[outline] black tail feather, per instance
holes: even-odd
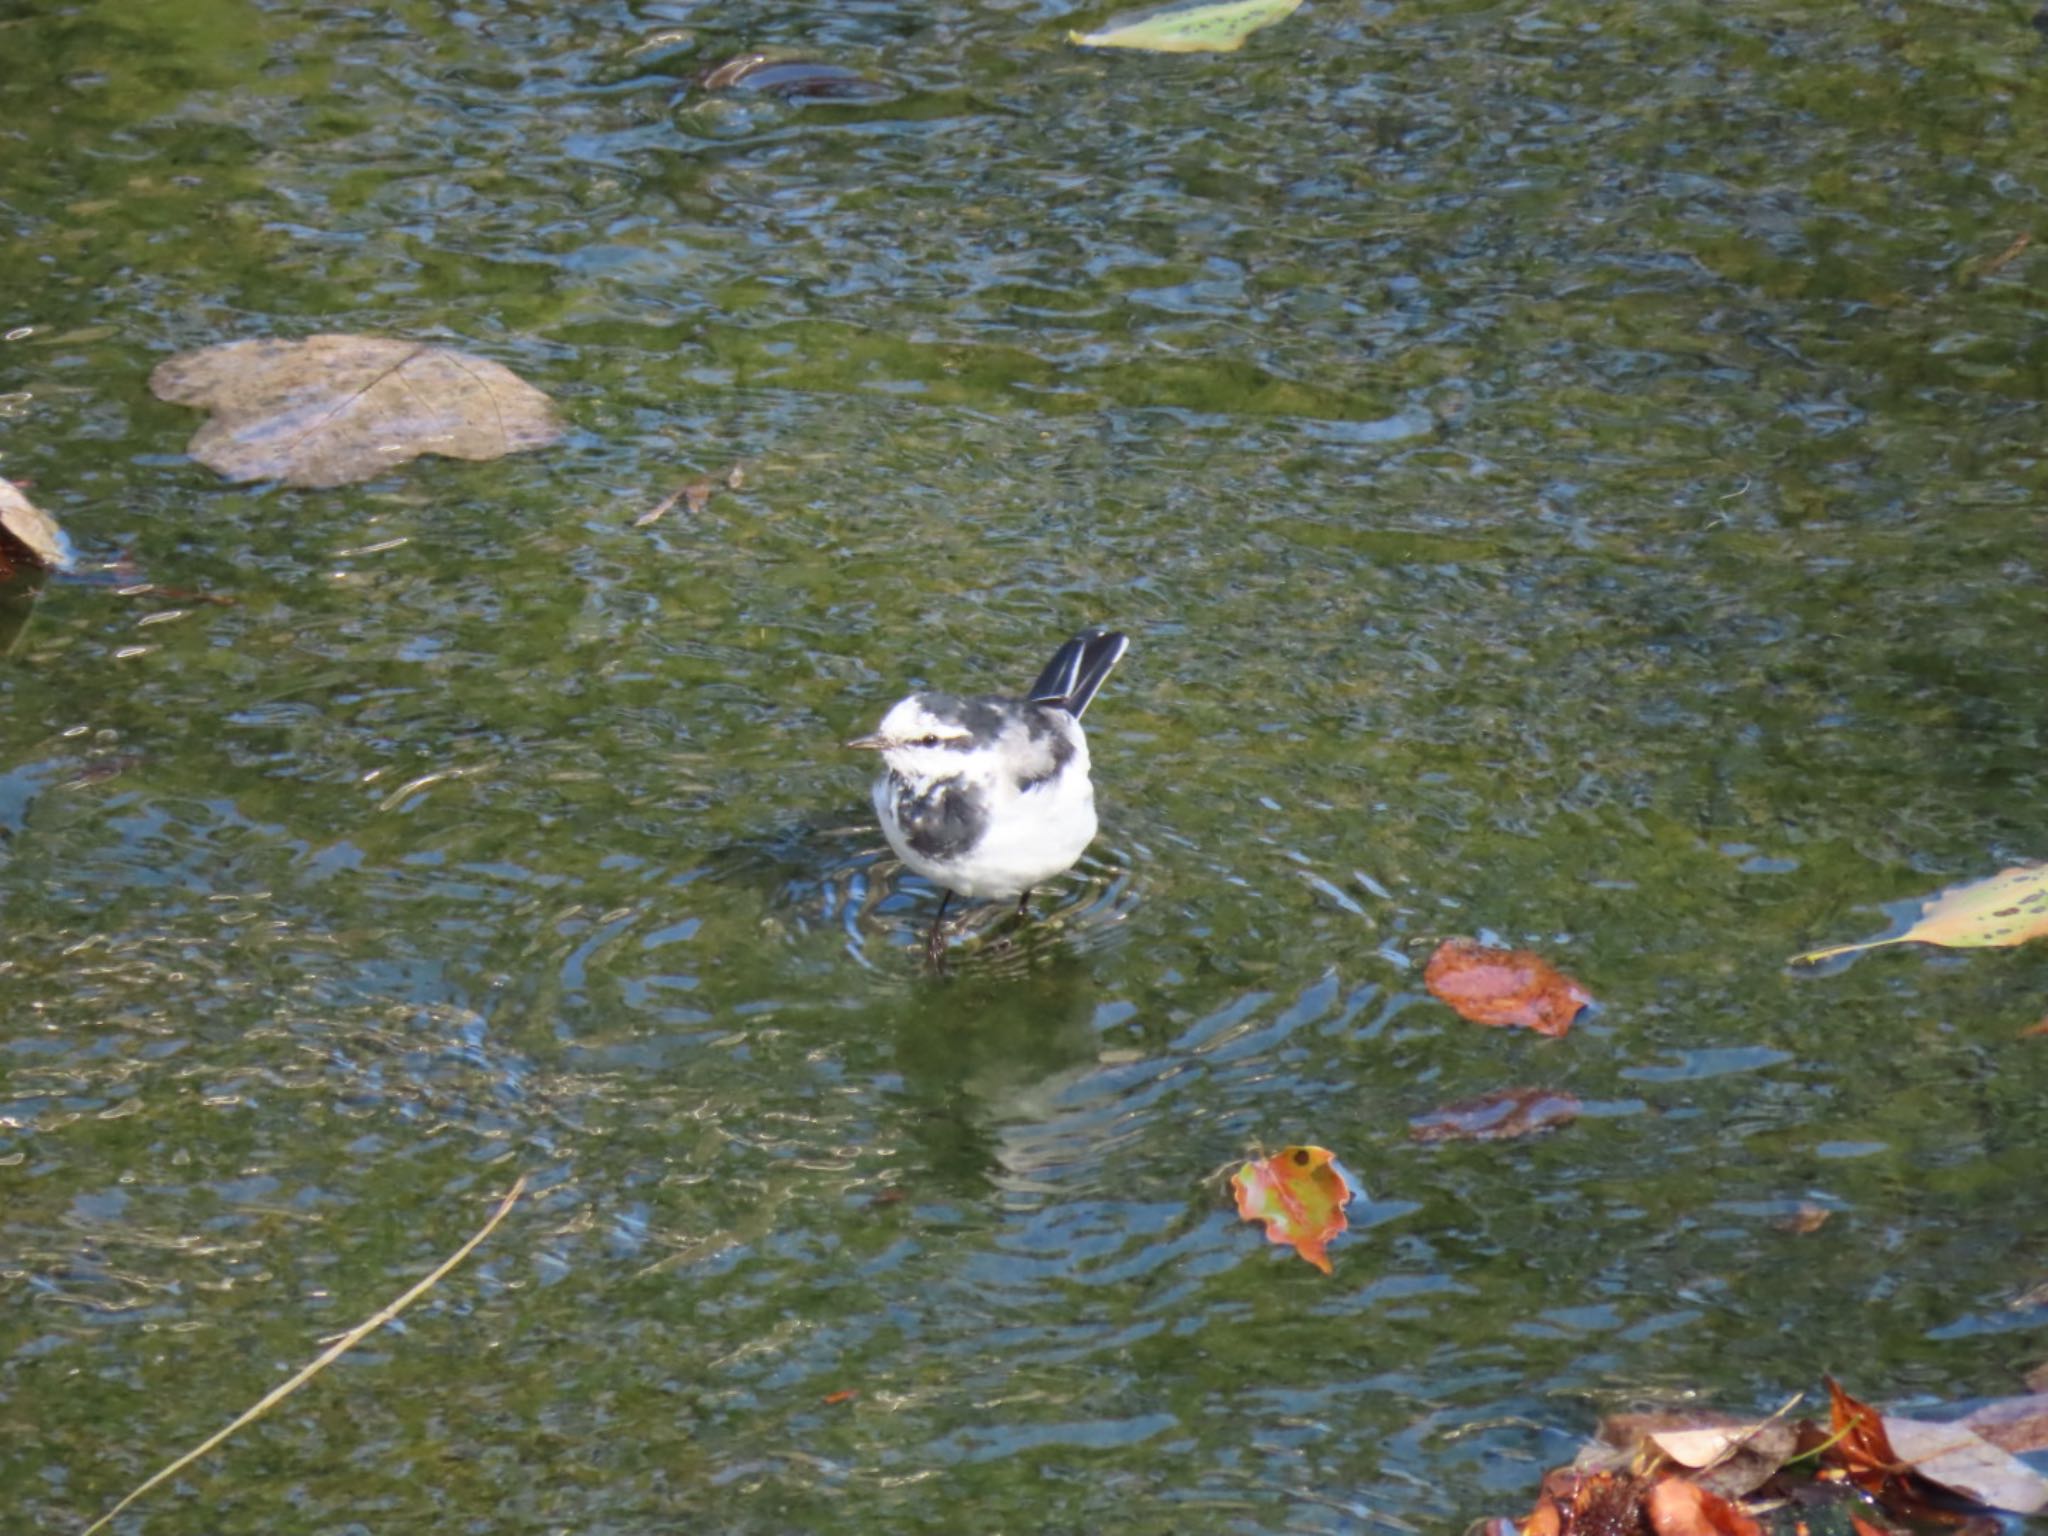
[[[1079,719],[1130,643],[1127,634],[1093,627],[1083,631],[1061,646],[1028,692],[1029,702],[1061,709]]]

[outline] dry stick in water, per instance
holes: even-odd
[[[484,1226],[443,1263],[397,1299],[335,1341],[318,1358],[206,1441],[152,1475],[81,1534],[93,1536],[143,1495],[170,1478],[270,1410],[372,1332],[394,1319],[460,1264],[484,1242],[509,1213],[524,1191],[529,1177],[521,1173]]]

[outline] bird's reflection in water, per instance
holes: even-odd
[[[1094,1019],[1105,994],[1084,957],[1052,951],[1038,956],[1025,979],[963,966],[951,981],[915,989],[902,1001],[897,1016],[894,1057],[900,1075],[906,1139],[922,1151],[929,1175],[947,1193],[982,1197],[1016,1171],[1008,1166],[1011,1127],[1044,1120],[1063,1088],[1099,1067],[1101,1046]]]

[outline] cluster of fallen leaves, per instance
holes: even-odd
[[[1546,1475],[1534,1510],[1519,1522],[1497,1517],[1480,1525],[1484,1536],[1760,1536],[1828,1529],[1873,1536],[1938,1527],[1967,1536],[1998,1529],[1988,1509],[2030,1514],[2048,1506],[2048,1481],[2017,1457],[2048,1446],[2048,1394],[2000,1400],[1955,1421],[1936,1423],[1876,1411],[1830,1381],[1827,1424],[1787,1418],[1799,1399],[1760,1422],[1708,1412],[1626,1414],[1610,1417],[1572,1464]]]
[[[1465,938],[1445,939],[1426,965],[1425,984],[1432,993],[1470,1021],[1489,1026],[1521,1026],[1552,1037],[1563,1035],[1592,998],[1585,988],[1532,952],[1490,947]],[[1346,1206],[1361,1189],[1327,1148],[1299,1144],[1243,1165],[1231,1179],[1239,1217],[1264,1224],[1269,1242],[1292,1247],[1305,1260],[1329,1275],[1328,1244],[1347,1229]],[[1442,1107],[1411,1122],[1411,1135],[1419,1142],[1455,1140],[1494,1141],[1530,1135],[1576,1119],[1581,1107],[1574,1095],[1560,1091],[1519,1086]]]

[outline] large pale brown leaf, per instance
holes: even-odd
[[[371,478],[426,452],[480,461],[543,446],[559,438],[562,429],[548,397],[497,363],[444,347],[373,337],[322,334],[302,341],[250,340],[214,346],[168,359],[151,373],[151,388],[160,398],[213,411],[188,445],[192,456],[232,480],[281,480],[298,486],[329,487]]]
[[[2028,1515],[2048,1506],[2048,1481],[2009,1453],[1992,1444],[1962,1423],[1931,1423],[1886,1414],[1883,1429],[1891,1447],[1916,1476],[1991,1507]]]
[[[1980,1437],[2009,1452],[2019,1455],[2048,1448],[2048,1373],[2044,1373],[2044,1389],[2029,1395],[1998,1400],[1973,1410],[1964,1420]]]

